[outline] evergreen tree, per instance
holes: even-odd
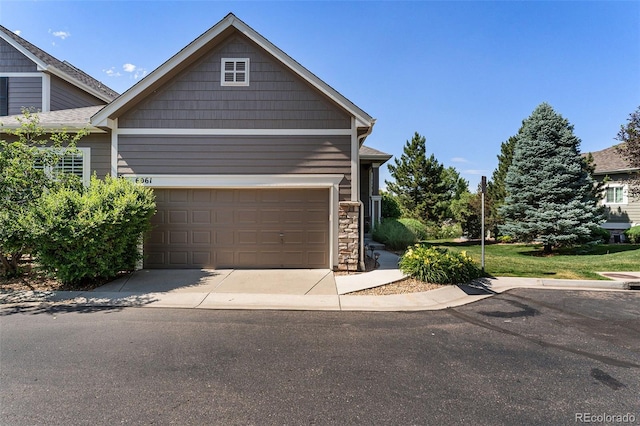
[[[494,236],[498,236],[499,232],[499,225],[504,223],[503,219],[499,213],[500,206],[502,206],[507,195],[505,184],[505,180],[509,167],[512,162],[517,136],[511,136],[509,139],[501,144],[501,153],[497,156],[498,160],[498,166],[494,171],[490,180],[487,184],[486,200],[485,200],[487,211],[486,223],[487,227],[491,231]]]
[[[393,182],[386,181],[387,190],[395,196],[400,206],[403,216],[418,219],[424,222],[435,221],[440,221],[448,209],[447,201],[451,201],[451,186],[457,187],[457,180],[450,176],[443,165],[439,163],[433,154],[428,158],[426,154],[426,139],[416,132],[411,140],[406,142],[401,159],[395,159],[395,165],[389,163],[388,168],[394,180]]]
[[[587,169],[586,165],[579,153],[580,140],[573,134],[573,126],[549,105],[544,103],[535,109],[531,116],[523,122],[523,126],[517,137],[513,158],[505,179],[506,196],[505,203],[499,210],[506,222],[500,228],[503,233],[521,241],[539,240],[543,243],[545,252],[551,252],[553,247],[566,246],[595,240],[593,234],[603,219],[601,212],[597,205],[598,200],[593,193],[594,182]]]

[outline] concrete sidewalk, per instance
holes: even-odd
[[[380,255],[378,268],[371,272],[336,275],[329,270],[141,270],[90,291],[76,292],[16,292],[0,294],[0,304],[5,307],[23,304],[45,303],[71,304],[101,307],[152,307],[206,309],[322,310],[339,311],[405,311],[442,309],[469,303],[515,288],[583,289],[624,291],[640,285],[640,272],[625,272],[601,273],[617,280],[611,281],[563,280],[502,277],[480,280],[469,285],[448,286],[426,292],[380,296],[353,295],[349,293],[395,282],[405,277],[397,267],[398,256],[385,251],[378,251]]]

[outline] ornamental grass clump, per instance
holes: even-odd
[[[408,249],[400,259],[399,266],[402,272],[412,277],[421,281],[440,284],[454,284],[467,283],[482,276],[482,271],[476,265],[472,258],[463,251],[459,253],[450,251],[445,248],[430,247],[426,245],[417,244]]]

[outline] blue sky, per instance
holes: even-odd
[[[399,157],[405,143],[416,131],[427,138],[427,151],[447,166],[455,167],[474,190],[482,175],[490,176],[496,167],[500,144],[518,131],[521,123],[541,102],[547,102],[574,125],[584,152],[603,149],[617,143],[613,138],[630,113],[640,105],[640,2],[636,1],[500,1],[322,2],[124,1],[65,1],[1,0],[0,23],[61,60],[69,62],[122,93],[231,12],[378,120],[366,144]],[[385,166],[381,178],[391,179]]]

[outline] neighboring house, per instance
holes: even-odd
[[[611,232],[611,242],[625,242],[624,231],[633,226],[640,225],[640,198],[633,196],[630,190],[630,180],[640,178],[637,174],[640,170],[632,167],[620,154],[615,146],[600,151],[592,152],[595,165],[594,177],[600,182],[604,182],[604,191],[602,203],[606,208],[607,214],[607,221],[601,226]]]
[[[144,243],[145,268],[312,268],[353,269],[362,264],[365,216],[370,223],[379,219],[378,167],[391,157],[362,144],[374,127],[374,119],[233,15],[230,14],[118,98],[105,100],[106,106],[87,106],[59,111],[41,109],[40,119],[43,127],[81,128],[88,125],[91,134],[86,137],[91,171],[129,178],[155,190],[157,207],[153,230]],[[14,34],[9,42],[12,58],[21,54],[32,63],[42,58]],[[54,67],[43,63],[35,67],[45,73]],[[8,127],[18,126],[15,116],[4,121]],[[5,54],[3,49],[0,72],[5,72]]]
[[[2,117],[19,115],[24,108],[39,112],[39,116],[42,126],[46,128],[63,128],[74,129],[86,127],[91,116],[118,96],[116,92],[67,62],[60,61],[2,26],[0,26],[0,123],[15,127],[18,123],[15,117],[7,118]],[[95,171],[99,177],[103,177],[110,172],[111,155],[109,146],[110,138],[107,132],[93,127],[91,134],[87,136],[78,144],[79,152],[64,158],[66,169],[83,177],[84,181],[88,183],[91,171]]]

